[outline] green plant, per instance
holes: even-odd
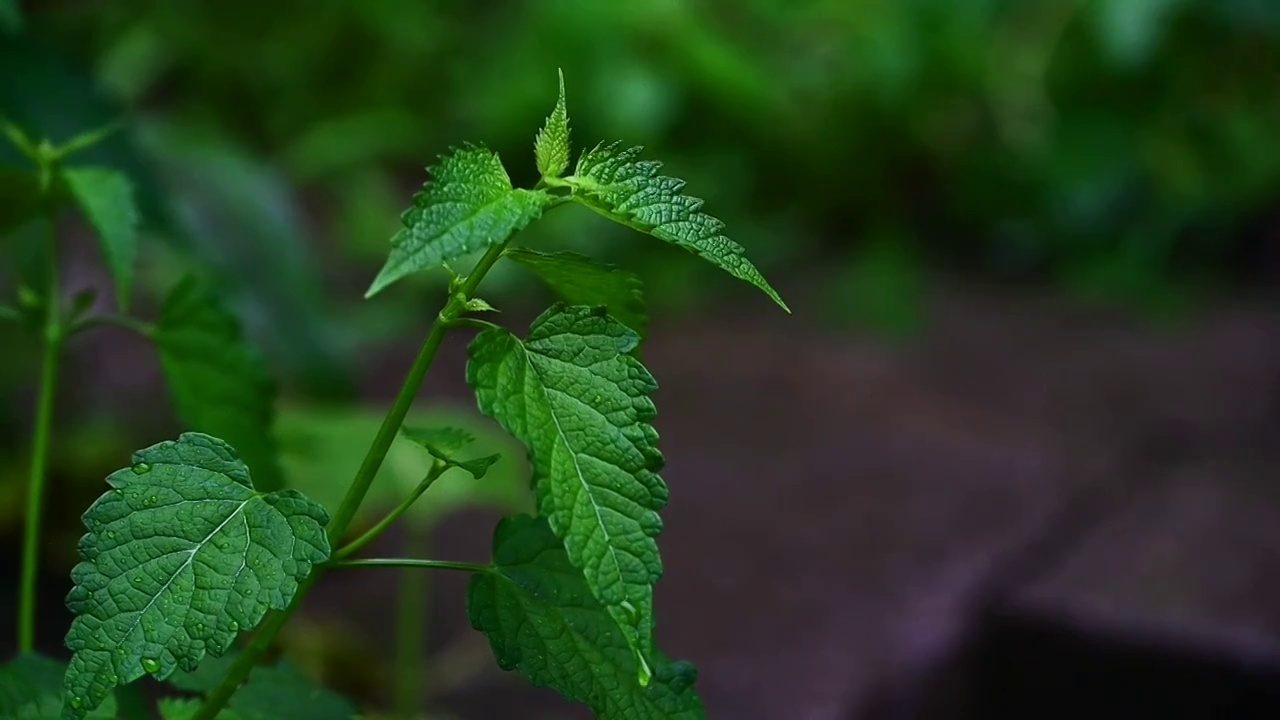
[[[114,314],[67,321],[46,301],[47,357],[57,357],[58,342],[80,328],[113,321],[156,338],[189,432],[134,453],[132,464],[106,478],[110,488],[88,510],[68,605],[76,615],[66,639],[73,654],[59,689],[50,685],[48,667],[26,657],[8,666],[0,691],[15,687],[13,713],[40,717],[52,703],[67,720],[99,716],[122,688],[147,674],[204,697],[200,702],[168,700],[159,708],[165,718],[350,717],[354,711],[344,699],[316,689],[288,665],[260,666],[273,641],[319,578],[331,570],[380,566],[470,572],[466,609],[472,625],[487,636],[500,666],[589,706],[602,718],[696,718],[704,715],[692,664],[669,660],[654,645],[653,587],[663,572],[657,545],[667,498],[651,397],[657,384],[636,356],[647,322],[638,278],[578,254],[513,247],[512,237],[552,208],[577,203],[621,224],[688,250],[760,289],[788,312],[787,306],[697,198],[682,194],[683,181],[659,175],[660,163],[640,158],[640,149],[602,143],[581,154],[570,175],[570,136],[562,75],[557,103],[534,142],[540,180],[533,188],[514,188],[497,153],[469,144],[443,155],[392,240],[390,256],[365,295],[370,297],[414,272],[444,267],[450,275],[448,296],[338,507],[332,513],[294,488],[281,488],[271,435],[262,424],[271,402],[227,324],[218,322],[191,282],[178,284],[156,327]],[[479,328],[468,349],[467,379],[479,408],[527,448],[537,512],[506,517],[495,529],[492,563],[484,565],[435,559],[357,557],[360,550],[411,507],[448,470],[461,470],[479,481],[497,458],[469,456],[470,433],[452,428],[404,427],[411,405],[448,332]],[[533,272],[562,298],[537,318],[524,338],[477,316],[496,309],[476,293],[487,273],[504,257]],[[428,472],[387,515],[353,540],[346,536],[397,436],[418,445],[432,458]],[[121,218],[119,202],[84,203],[109,252],[121,250],[105,218]],[[45,197],[65,155],[31,148]],[[47,449],[47,411],[42,401],[36,455]],[[482,252],[471,272],[459,276],[450,265]],[[208,392],[240,401],[209,412]],[[240,632],[254,631],[244,648],[233,647]],[[258,422],[250,432],[234,423],[245,416]],[[129,284],[116,267],[123,305]]]

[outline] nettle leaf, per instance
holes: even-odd
[[[366,298],[371,297],[392,283],[414,272],[435,267],[501,242],[539,217],[553,197],[543,191],[513,188],[510,179],[497,154],[484,147],[470,145],[441,156],[440,163],[428,170],[432,178],[414,198],[414,206],[402,215],[404,228],[393,237],[390,257],[366,293]]]
[[[289,664],[283,663],[273,667],[269,666],[256,667],[252,672],[247,683],[232,696],[228,706],[243,720],[350,720],[356,715],[356,709],[349,700],[317,683]]]
[[[657,473],[664,461],[656,445],[658,434],[650,423],[656,412],[650,397],[657,383],[631,352],[640,341],[635,332],[605,314],[603,307],[557,305],[535,320],[525,342],[500,327],[484,331],[469,346],[468,382],[475,390],[481,412],[492,417],[529,448],[539,508],[558,537],[563,538],[569,559],[584,571],[586,584],[609,612],[640,659],[642,678],[653,646],[653,586],[663,572],[656,539],[663,526],[658,511],[666,505],[669,492]]]
[[[580,157],[574,175],[565,179],[574,190],[573,198],[615,221],[683,248],[762,290],[782,308],[790,313],[787,305],[748,259],[742,246],[723,235],[724,222],[702,211],[703,199],[681,194],[686,181],[659,174],[661,162],[639,159],[642,147],[620,148],[620,142],[600,144]]]
[[[655,661],[653,680],[644,688],[635,680],[640,670],[629,645],[609,613],[595,600],[581,572],[570,561],[562,544],[543,519],[522,515],[501,520],[494,534],[494,572],[473,575],[467,592],[468,614],[473,627],[487,635],[499,665],[506,670],[518,670],[536,685],[555,689],[567,698],[588,705],[601,720],[691,720],[705,718],[705,709],[695,690],[696,668],[687,662]]]
[[[458,459],[456,453],[475,441],[474,435],[462,429],[450,427],[428,429],[416,428],[402,428],[401,433],[405,438],[427,450],[431,455],[449,467],[460,468],[472,475],[474,479],[481,480],[487,473],[488,469],[500,459],[500,455],[495,454],[473,459]]]
[[[520,247],[511,247],[503,255],[527,268],[539,277],[552,291],[568,304],[579,305],[605,305],[609,314],[636,332],[643,338],[647,331],[648,317],[643,295],[643,282],[639,276],[614,265],[598,261],[584,255],[567,251],[543,252]]]
[[[72,720],[97,707],[115,687],[149,674],[163,680],[177,669],[194,670],[206,655],[223,656],[239,631],[254,628],[268,609],[284,610],[314,565],[328,560],[330,550],[324,529],[330,517],[322,507],[290,489],[269,494],[255,490],[248,468],[225,442],[201,433],[185,433],[175,441],[166,441],[133,454],[133,465],[107,477],[110,488],[82,516],[89,531],[78,544],[82,561],[72,571],[73,588],[66,601],[75,616],[65,642],[74,653],[64,681],[69,696],[62,717]]]
[[[140,216],[137,208],[132,184],[124,174],[107,168],[95,167],[70,167],[62,170],[61,175],[71,195],[96,232],[109,268],[115,280],[118,305],[122,311],[127,311],[131,296],[135,264],[138,252],[138,227]]]
[[[63,679],[67,664],[40,655],[24,654],[0,667],[0,717],[9,720],[58,720],[61,716],[64,698]],[[112,697],[107,697],[99,708],[85,716],[91,720],[114,720],[116,713],[116,703]]]
[[[559,94],[555,107],[536,137],[535,144],[535,153],[537,168],[544,177],[558,178],[568,166],[570,151],[570,134],[565,97],[564,75],[561,69],[559,73]]]
[[[273,432],[275,385],[266,370],[261,358],[245,339],[240,323],[211,289],[189,276],[174,287],[166,298],[156,330],[155,339],[167,385],[177,414],[186,427],[223,438],[234,447],[253,472],[258,489],[269,491],[283,488],[283,477]]]

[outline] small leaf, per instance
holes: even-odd
[[[226,439],[250,467],[261,490],[270,491],[284,487],[273,431],[275,386],[254,349],[246,343],[239,321],[224,306],[216,294],[189,275],[171,290],[163,306],[155,337],[166,381],[177,413],[186,427]]]
[[[285,662],[273,667],[265,666],[255,668],[250,675],[248,682],[232,696],[229,705],[242,720],[351,720],[357,711],[346,698],[325,688]]]
[[[118,304],[122,312],[128,310],[132,290],[134,267],[138,252],[138,233],[139,213],[135,203],[133,186],[125,175],[111,169],[94,167],[75,167],[64,169],[61,174],[72,196],[95,230],[101,244],[105,258],[115,280]]]
[[[723,235],[724,222],[702,211],[703,199],[681,194],[685,184],[683,180],[660,175],[661,162],[638,160],[642,147],[619,150],[620,143],[601,144],[583,154],[578,162],[574,176],[566,179],[574,189],[573,198],[613,220],[683,248],[762,290],[782,308],[790,313],[787,305],[748,259],[742,246]]]
[[[82,560],[72,571],[73,588],[66,603],[75,616],[65,642],[74,653],[64,681],[69,696],[62,715],[68,720],[80,718],[107,698],[113,688],[150,674],[163,681],[178,668],[191,672],[207,654],[224,655],[240,631],[254,628],[268,609],[284,610],[314,565],[328,560],[330,549],[324,530],[329,518],[325,509],[292,490],[266,494],[254,489],[249,470],[227,443],[204,434],[186,432],[176,441],[166,441],[135,453],[132,465],[107,477],[110,488],[82,516],[88,531],[78,545]]]
[[[448,466],[460,468],[468,472],[477,480],[482,479],[490,467],[501,458],[496,454],[474,459],[464,460],[456,458],[455,454],[464,447],[474,441],[474,436],[463,430],[450,427],[429,429],[411,428],[403,428],[401,434],[407,439],[424,448],[433,456]]]
[[[648,319],[643,296],[643,283],[639,276],[614,265],[598,261],[584,255],[563,251],[549,253],[518,247],[511,247],[503,255],[535,273],[555,293],[569,305],[604,305],[609,314],[636,332],[643,338],[646,334]]]
[[[555,305],[534,322],[525,342],[500,327],[478,334],[469,347],[468,382],[475,390],[480,410],[494,419],[529,448],[539,508],[558,537],[563,538],[569,559],[584,572],[587,585],[609,612],[643,662],[652,651],[653,585],[663,573],[656,540],[663,526],[658,513],[667,503],[668,489],[657,473],[664,463],[651,423],[656,411],[649,395],[657,388],[653,377],[631,353],[640,341],[637,334],[603,312],[604,308]]]
[[[535,144],[535,153],[537,168],[543,177],[558,178],[568,166],[570,151],[570,133],[565,98],[565,88],[563,71],[559,70],[559,92],[557,101],[552,113],[548,116],[543,127],[537,134]]]
[[[540,216],[552,197],[545,192],[514,188],[497,154],[484,147],[468,146],[441,157],[440,163],[429,170],[432,178],[414,198],[414,206],[403,214],[402,220],[405,227],[393,237],[390,257],[366,293],[366,298],[371,297],[392,283],[414,272],[437,267],[447,262],[499,243]]]
[[[0,667],[0,718],[7,720],[58,720],[61,716],[64,699],[63,679],[67,664],[39,655],[27,654],[20,656]],[[85,716],[93,720],[114,720],[117,709],[113,698],[107,697],[100,707]]]
[[[499,312],[498,309],[482,298],[477,297],[468,299],[464,307],[467,312]]]
[[[159,699],[157,706],[162,720],[192,720],[202,705],[202,701],[197,699],[167,697]],[[230,709],[224,708],[216,715],[216,720],[245,720],[242,716]]]
[[[601,720],[701,720],[706,712],[693,686],[697,670],[687,662],[656,661],[651,682],[643,688],[637,681],[638,667],[626,640],[609,614],[593,597],[580,571],[569,560],[561,543],[543,519],[522,515],[501,520],[495,532],[493,573],[472,575],[467,593],[468,615],[473,627],[488,636],[498,664],[505,670],[518,670],[536,685],[555,689],[568,699],[587,704]]]

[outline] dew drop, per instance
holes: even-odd
[[[106,534],[108,538],[113,539],[115,538],[116,534],[114,531],[108,531]]]
[[[144,462],[142,463],[137,463],[132,466],[132,470],[135,474],[142,475],[147,473],[151,471],[151,466]]]
[[[156,503],[158,499],[156,495],[152,495],[144,500],[144,504],[149,506]]]
[[[119,677],[116,675],[112,675],[108,677],[110,685],[119,685]]]
[[[620,606],[627,614],[633,624],[638,624],[640,619],[638,612],[632,603],[624,600],[620,605]]]
[[[83,701],[81,697],[77,696],[70,697],[70,706],[76,709],[80,709],[83,705]]]
[[[144,582],[144,578],[141,576],[134,576],[133,579],[134,584],[141,584]]]
[[[154,673],[159,670],[160,664],[156,659],[144,657],[141,661],[142,666],[145,671],[149,673]]]
[[[239,626],[237,622],[235,621],[231,621],[230,624],[230,629],[233,631],[237,631],[239,630]]]

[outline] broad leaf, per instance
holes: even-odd
[[[657,388],[653,377],[631,353],[640,340],[637,335],[598,307],[555,305],[534,322],[525,342],[500,327],[484,331],[471,343],[467,376],[482,410],[528,446],[540,511],[564,543],[569,559],[584,572],[587,585],[621,627],[624,636],[644,662],[652,651],[653,615],[653,585],[663,573],[656,538],[663,528],[658,512],[667,503],[667,488],[657,472],[664,464],[651,423],[656,411],[649,395]]]
[[[64,681],[69,698],[62,714],[71,720],[98,706],[113,688],[149,674],[163,680],[177,669],[194,670],[207,653],[219,657],[230,647],[238,632],[254,628],[268,609],[284,610],[314,565],[328,559],[330,550],[324,530],[329,518],[325,509],[292,490],[266,494],[255,490],[247,467],[225,442],[201,433],[185,433],[176,441],[166,441],[135,453],[132,465],[106,478],[112,489],[101,496],[82,517],[89,531],[79,542],[81,561],[72,571],[74,586],[66,601],[75,616],[65,642],[74,653]]]
[[[553,688],[568,698],[588,705],[601,720],[692,720],[705,718],[705,710],[695,690],[696,669],[687,662],[655,662],[653,681],[643,688],[637,681],[638,667],[626,640],[609,614],[593,597],[581,573],[569,560],[560,541],[541,518],[518,516],[501,520],[494,534],[494,572],[472,576],[468,591],[468,614],[472,625],[488,637],[499,665],[505,670],[518,670],[536,685]]]
[[[547,253],[519,247],[507,249],[504,256],[527,268],[538,276],[549,288],[568,304],[579,305],[604,305],[609,314],[636,332],[643,338],[646,334],[648,319],[643,296],[643,283],[639,276],[614,265],[598,261],[584,255],[565,251]]]
[[[272,667],[258,667],[253,670],[247,683],[232,696],[228,706],[244,720],[351,720],[357,711],[346,698],[325,688],[286,663]]]
[[[115,281],[118,304],[122,311],[128,310],[132,290],[134,267],[138,252],[138,233],[139,213],[136,206],[132,184],[122,173],[110,169],[97,167],[73,167],[62,170],[62,177],[76,203],[94,228]]]
[[[202,701],[197,699],[168,697],[160,699],[157,704],[161,720],[192,720],[202,705]],[[228,708],[224,708],[216,715],[216,720],[244,720],[243,716]]]
[[[257,353],[247,343],[238,320],[211,290],[189,275],[171,290],[163,306],[155,337],[167,385],[177,414],[187,428],[223,438],[234,447],[253,472],[258,487],[266,492],[284,487],[273,430],[275,386]]]
[[[762,290],[782,308],[790,313],[786,304],[758,270],[746,257],[742,246],[723,235],[724,222],[702,211],[703,200],[683,194],[684,180],[660,175],[661,162],[640,160],[641,147],[623,149],[616,143],[601,144],[582,155],[576,167],[575,175],[566,179],[574,189],[574,198],[613,220],[683,248]]]
[[[0,718],[7,720],[58,720],[61,716],[64,698],[63,679],[67,664],[42,656],[29,654],[20,656],[0,667]],[[116,713],[116,705],[113,698],[107,697],[100,707],[86,716],[92,720],[114,720]]]
[[[462,459],[455,456],[459,451],[476,440],[474,435],[462,429],[451,427],[432,428],[428,429],[407,427],[402,429],[401,433],[405,438],[427,450],[431,455],[449,467],[460,468],[472,475],[474,479],[481,480],[487,473],[488,469],[500,459],[500,455],[494,454],[472,459]]]
[[[510,179],[497,154],[485,147],[467,146],[441,157],[439,164],[429,170],[432,178],[414,198],[414,206],[402,215],[404,228],[393,237],[390,257],[366,293],[366,297],[371,297],[392,283],[414,272],[431,268],[499,243],[540,216],[552,197],[545,192],[513,188]]]
[[[544,177],[558,178],[568,166],[570,151],[570,135],[565,98],[565,88],[563,72],[559,71],[559,93],[555,108],[535,138],[535,153],[537,168]]]

